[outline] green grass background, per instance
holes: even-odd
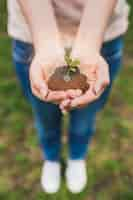
[[[125,39],[125,52],[123,68],[120,75],[115,82],[113,90],[109,101],[103,112],[99,115],[97,123],[97,130],[92,142],[90,152],[87,159],[88,165],[88,183],[86,189],[80,194],[74,195],[67,191],[64,178],[62,181],[62,186],[59,192],[55,195],[46,195],[42,190],[40,186],[40,178],[42,162],[42,156],[38,144],[36,133],[33,124],[31,109],[25,100],[22,94],[17,79],[16,81],[15,71],[13,67],[11,56],[11,42],[6,33],[6,0],[0,0],[0,200],[40,200],[44,199],[55,200],[125,200],[133,200],[133,88],[133,34],[133,14],[131,11],[129,30]],[[67,151],[67,146],[65,143],[63,150],[64,157],[66,157]],[[129,2],[132,7],[133,1],[131,0]]]

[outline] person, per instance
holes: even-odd
[[[87,181],[86,162],[86,158],[88,154],[88,148],[95,131],[97,114],[104,106],[110,94],[113,82],[119,72],[121,64],[123,51],[123,37],[127,30],[128,26],[128,20],[129,6],[125,0],[112,0],[108,1],[104,0],[100,1],[96,0],[54,0],[50,1],[18,0],[8,0],[8,34],[12,37],[13,51],[12,55],[18,78],[19,78],[23,91],[32,107],[41,148],[45,159],[42,170],[41,183],[45,192],[54,193],[58,191],[61,181],[61,165],[60,161],[62,144],[61,143],[61,125],[62,113],[68,111],[70,116],[70,121],[68,133],[68,142],[69,150],[65,175],[68,188],[71,192],[76,193],[81,192],[86,185]],[[52,71],[56,68],[64,64],[64,49],[72,47],[71,54],[73,58],[78,58],[80,61],[80,70],[87,75],[91,79],[89,88],[84,95],[80,90],[50,91],[47,85],[47,81]],[[93,78],[93,74],[95,70],[97,77],[95,81]]]

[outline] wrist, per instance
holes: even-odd
[[[100,38],[94,39],[97,37],[93,37],[89,36],[87,38],[81,37],[80,34],[77,38],[73,47],[72,54],[75,55],[82,54],[82,53],[87,55],[100,54],[101,49],[102,45],[102,38]]]
[[[83,61],[88,58],[88,59],[91,58],[95,58],[100,55],[100,50],[96,48],[92,45],[88,45],[88,47],[85,43],[85,45],[83,44],[81,45],[75,45],[72,51],[72,54],[71,54],[73,58],[75,58],[83,60]]]
[[[48,50],[46,51],[51,52],[52,49],[52,52],[55,51],[61,51],[62,49],[62,48],[59,42],[58,42],[53,39],[44,39],[44,38],[40,40],[35,42],[34,43],[35,52],[40,52]]]
[[[55,47],[55,45],[52,49],[49,45],[47,47],[47,45],[45,46],[39,46],[38,50],[37,48],[35,52],[35,57],[36,57],[38,61],[39,59],[40,64],[49,64],[54,62],[59,59],[59,60],[63,60],[64,58],[64,49]]]
[[[44,57],[48,55],[50,56],[51,55],[64,55],[64,50],[60,44],[60,43],[57,42],[53,40],[50,39],[44,42],[44,40],[41,41],[43,42],[38,42],[35,46],[35,54],[40,55],[42,55]]]
[[[59,33],[56,33],[56,31],[47,31],[47,32],[46,34],[45,30],[42,30],[40,34],[40,32],[37,34],[33,36],[33,41],[35,49],[35,51],[40,51],[40,49],[44,49],[46,48],[47,50],[52,49],[60,49],[62,48],[61,39]]]

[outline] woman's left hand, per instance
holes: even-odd
[[[90,54],[85,56],[85,54],[78,54],[78,56],[73,55],[72,57],[76,57],[76,58],[80,59],[80,71],[86,75],[88,79],[88,83],[90,84],[90,88],[83,94],[82,95],[71,100],[67,100],[63,101],[60,105],[61,110],[63,111],[67,111],[73,108],[79,108],[83,107],[96,100],[99,98],[107,86],[109,85],[110,81],[109,71],[109,67],[107,63],[101,55],[96,53],[92,53]]]

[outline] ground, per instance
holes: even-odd
[[[33,125],[33,121],[30,107],[27,103],[22,94],[15,73],[11,59],[11,41],[4,32],[6,15],[5,14],[5,1],[1,0],[0,10],[3,15],[0,32],[0,112],[0,199],[5,200],[40,200],[49,198],[51,200],[70,200],[74,199],[81,200],[133,200],[133,158],[132,160],[133,150],[133,101],[133,60],[132,56],[133,48],[133,30],[131,27],[133,24],[133,16],[131,13],[130,20],[131,21],[128,33],[125,40],[125,52],[123,68],[119,76],[115,82],[113,90],[109,102],[103,112],[98,117],[96,134],[93,139],[87,159],[88,169],[88,183],[86,188],[80,195],[72,195],[66,188],[65,180],[63,178],[61,190],[55,195],[45,195],[40,186],[40,177],[42,162],[42,156],[38,144],[36,133]],[[66,135],[67,117],[64,120],[64,135]],[[67,146],[65,143],[63,150],[63,156],[66,157]],[[133,4],[131,0],[129,4]]]

